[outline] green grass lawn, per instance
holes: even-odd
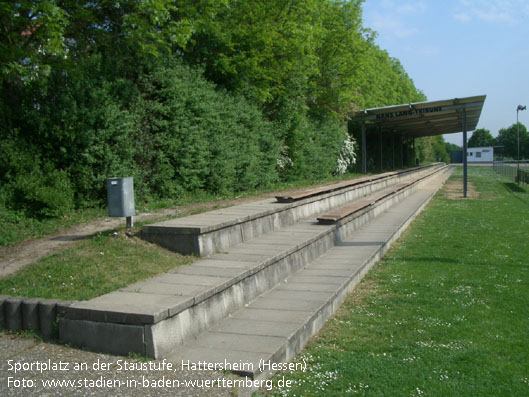
[[[512,182],[496,175],[490,167],[469,167],[469,179],[479,193],[478,199],[447,199],[440,191],[424,212],[346,300],[336,314],[296,359],[308,362],[307,372],[279,374],[295,382],[289,390],[274,390],[278,394],[301,396],[358,394],[384,396],[529,396],[529,193]],[[460,167],[451,178],[461,177]]]

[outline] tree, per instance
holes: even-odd
[[[497,146],[504,146],[504,157],[510,157],[514,159],[518,159],[518,131],[517,124],[514,124],[509,127],[505,129],[501,129],[497,138],[496,141]],[[520,158],[529,158],[529,135],[526,126],[519,122],[520,146]]]
[[[426,100],[398,61],[374,44],[375,33],[362,25],[362,0],[89,0],[22,0],[0,4],[0,200],[10,205],[17,202],[16,196],[35,196],[38,200],[29,204],[40,214],[58,214],[55,210],[46,212],[51,192],[66,191],[63,202],[94,202],[103,197],[103,181],[107,174],[135,174],[138,190],[145,196],[174,197],[175,192],[203,189],[213,192],[239,190],[279,178],[289,180],[331,176],[348,137],[346,120],[354,111],[365,108]],[[441,140],[424,137],[420,159],[427,161],[443,158]],[[184,65],[195,71],[198,86],[184,85],[188,75]],[[199,76],[205,76],[213,86],[200,91]]]
[[[326,1],[320,2],[321,11],[317,15],[321,28],[318,33],[316,53],[317,57],[317,67],[311,75],[311,89],[308,96],[308,103],[312,114],[319,115],[330,113],[346,118],[350,112],[359,109],[359,103],[362,99],[359,91],[350,87],[358,87],[358,83],[362,78],[362,71],[365,67],[365,54],[369,48],[366,38],[370,33],[362,26],[360,0],[354,1]]]
[[[2,80],[16,76],[26,82],[39,78],[48,73],[50,68],[50,59],[54,56],[65,55],[64,31],[67,24],[66,13],[52,1],[43,1],[37,2],[28,0],[17,2],[2,2],[0,6],[0,27],[2,31],[2,37],[0,41],[0,76]]]
[[[491,134],[489,130],[485,129],[478,129],[473,132],[471,137],[468,141],[468,147],[486,147],[494,145],[494,138]]]
[[[419,159],[420,163],[436,162],[440,161],[448,163],[450,159],[449,153],[447,150],[446,143],[442,135],[433,136],[423,137],[416,140],[416,154]]]
[[[450,153],[452,151],[462,150],[462,147],[458,145],[449,142],[445,142],[445,145],[447,153]]]

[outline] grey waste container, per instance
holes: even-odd
[[[110,217],[125,217],[130,218],[135,215],[134,191],[133,184],[133,177],[125,177],[123,178],[111,178],[107,179],[107,191],[108,213]],[[127,219],[127,223],[129,223],[129,219]]]

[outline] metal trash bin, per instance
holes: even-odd
[[[108,214],[111,217],[127,217],[127,227],[132,227],[133,223],[132,218],[135,214],[134,192],[133,181],[133,177],[126,177],[122,178],[111,178],[107,179],[107,192]]]

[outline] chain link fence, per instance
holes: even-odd
[[[529,183],[529,161],[521,161],[518,166],[518,162],[514,161],[494,161],[493,166],[494,170],[499,174],[509,179],[528,185]]]

